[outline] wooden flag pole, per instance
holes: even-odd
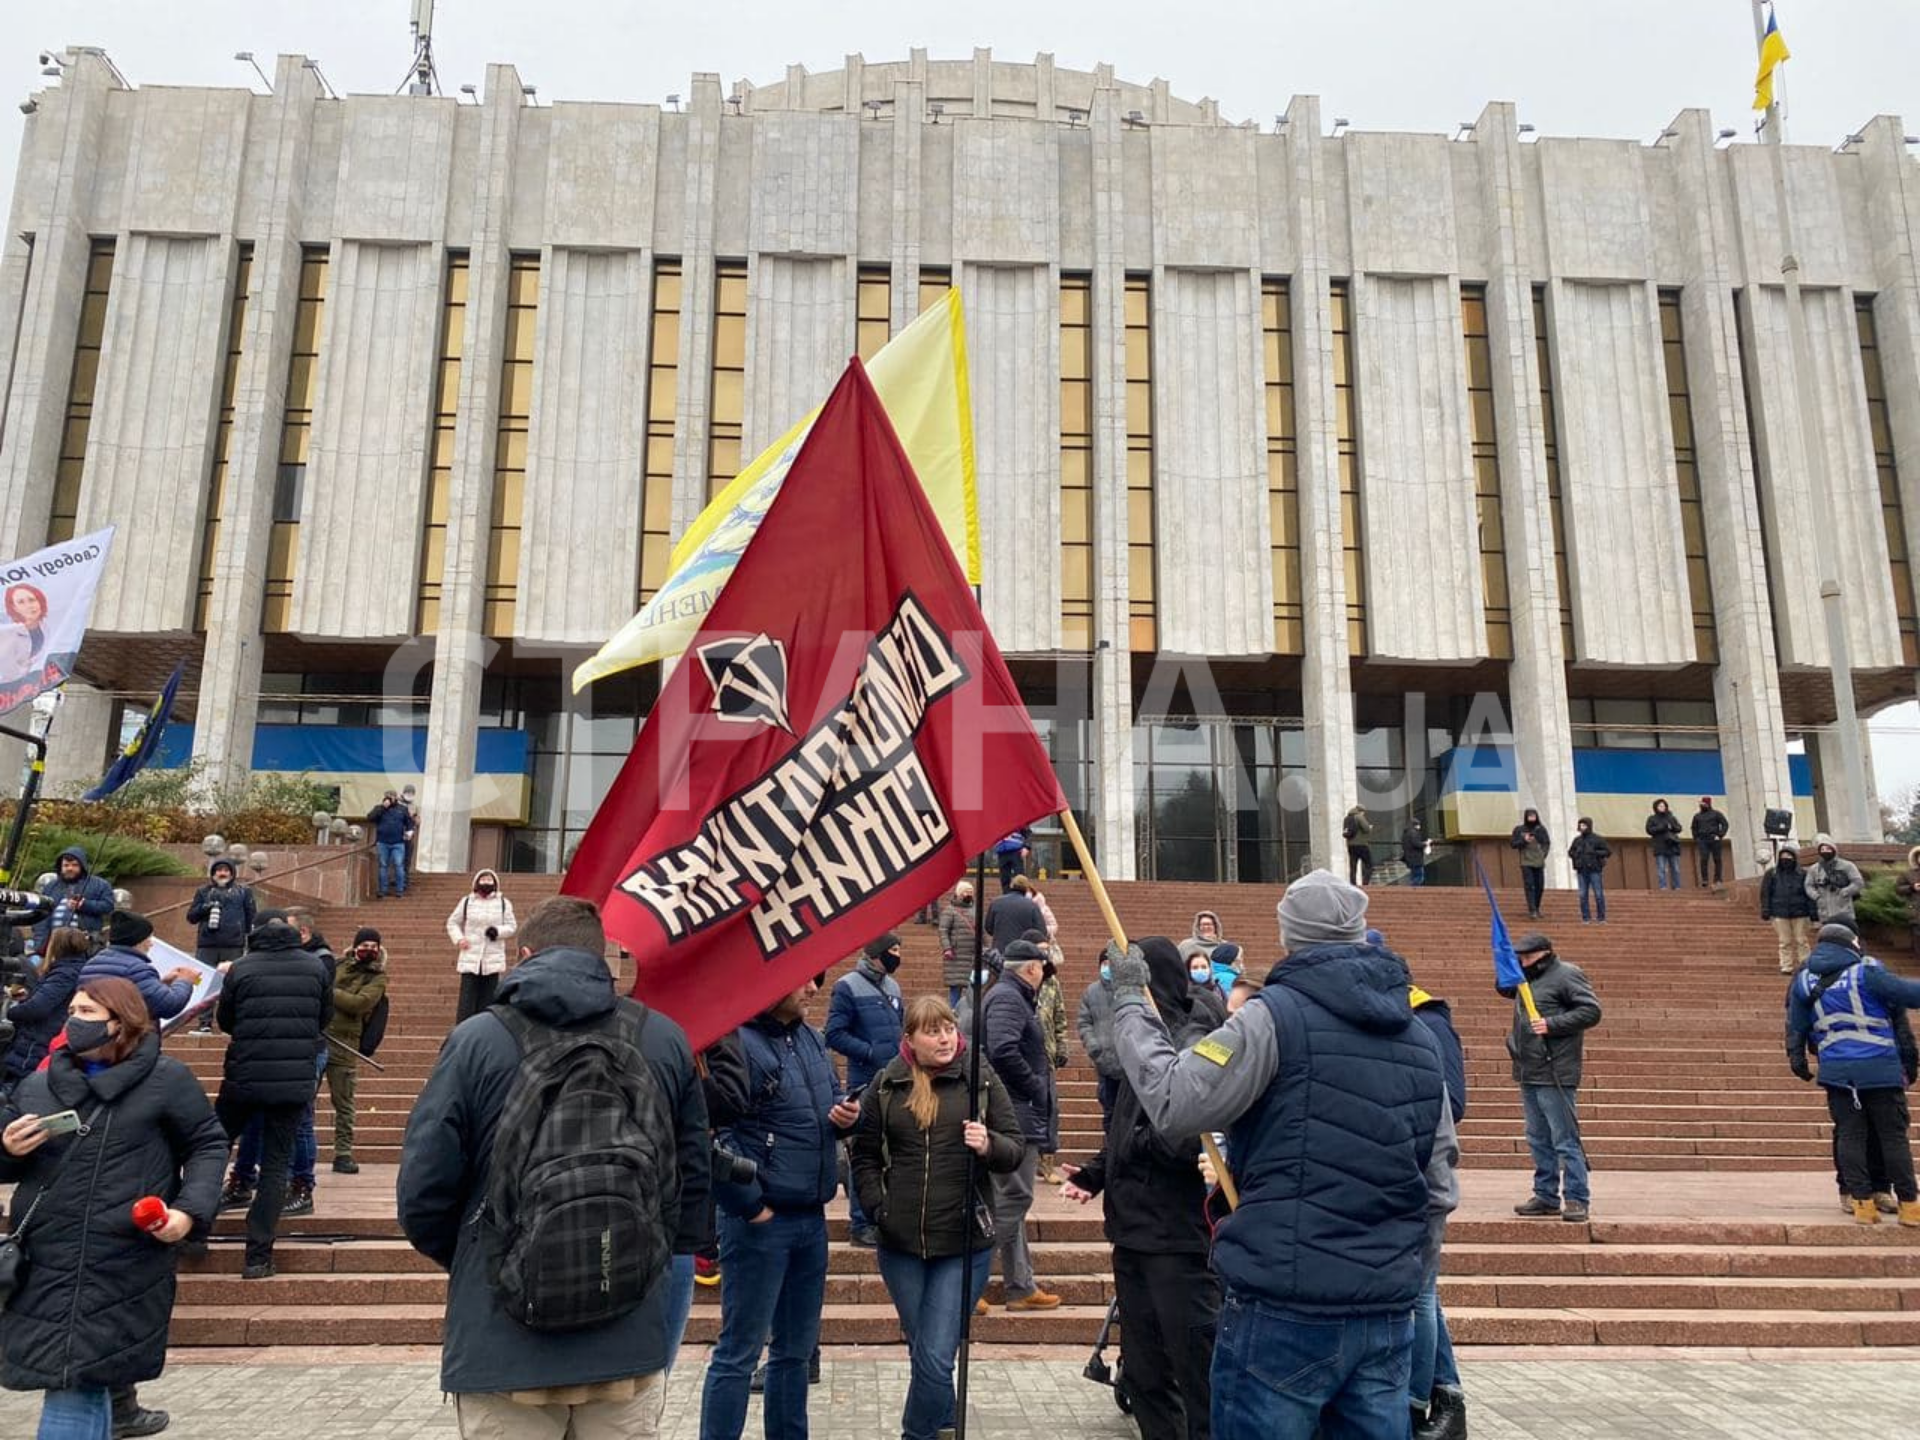
[[[1113,941],[1122,953],[1128,949],[1129,941],[1101,876],[1093,860],[1071,809],[1067,807],[1058,814],[1083,874],[1089,884]],[[1204,1152],[1213,1169],[1217,1182],[1231,1209],[1238,1209],[1238,1193],[1231,1174],[1211,1133],[1202,1133],[1201,1140]],[[1148,1003],[1153,1003],[1149,992]]]

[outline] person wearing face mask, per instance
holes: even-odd
[[[1041,984],[1036,996],[1036,1012],[1046,1039],[1048,1058],[1056,1072],[1064,1069],[1070,1060],[1065,995],[1058,977],[1058,949],[1037,931],[1029,931],[1023,938],[1041,951],[1047,957],[1043,964]],[[1065,1179],[1054,1152],[1049,1150],[1041,1154],[1038,1173],[1043,1184],[1058,1185]],[[1045,908],[1036,891],[1033,898]]]
[[[826,1046],[846,1058],[846,1095],[857,1099],[878,1072],[894,1058],[902,1038],[904,1002],[899,984],[892,978],[901,963],[901,941],[890,932],[868,943],[853,970],[838,979],[831,993],[825,1033]],[[848,1186],[850,1237],[855,1245],[871,1248],[878,1244],[878,1233],[870,1215],[864,1210],[857,1187]]]
[[[1866,886],[1857,866],[1841,857],[1834,841],[1827,834],[1819,834],[1816,839],[1818,861],[1805,873],[1805,892],[1814,905],[1818,923],[1823,926],[1837,922],[1855,926],[1854,902]]]
[[[1514,828],[1510,837],[1510,845],[1518,854],[1529,918],[1539,918],[1544,894],[1545,868],[1551,847],[1551,838],[1536,809],[1529,808],[1524,811],[1521,823]]]
[[[357,1072],[368,1022],[385,997],[388,983],[386,955],[378,929],[364,927],[356,933],[352,950],[335,972],[333,987],[333,1016],[327,1028],[329,1050],[325,1076],[335,1119],[333,1170],[344,1175],[358,1173],[359,1167],[353,1157]]]
[[[494,1000],[501,977],[506,970],[509,951],[506,941],[515,934],[517,922],[511,902],[500,891],[497,872],[484,868],[475,874],[472,889],[450,913],[445,929],[456,950],[460,984],[455,1025],[487,1008]]]
[[[1805,887],[1805,877],[1799,866],[1797,847],[1783,843],[1773,865],[1762,878],[1759,889],[1761,918],[1772,923],[1776,935],[1778,968],[1781,974],[1794,974],[1806,961],[1811,950],[1810,929],[1815,913],[1815,904]]]
[[[1097,1096],[1104,1123],[1110,1119],[1123,1071],[1114,1045],[1113,1022],[1112,966],[1103,954],[1097,978],[1088,985],[1079,1003],[1076,1019],[1076,1028],[1082,1048],[1097,1074]]]
[[[1691,833],[1696,845],[1696,858],[1700,888],[1719,887],[1723,882],[1723,843],[1729,830],[1729,823],[1725,815],[1714,807],[1711,796],[1702,796],[1690,824]],[[1708,875],[1711,868],[1711,883]]]
[[[1026,1217],[1032,1206],[1040,1157],[1057,1149],[1058,1115],[1056,1082],[1037,1008],[1037,994],[1044,979],[1045,955],[1031,942],[1016,939],[1003,951],[1004,975],[984,997],[982,1051],[1012,1096],[1024,1144],[1022,1164],[995,1177],[995,1235],[1003,1271],[1005,1305],[1012,1311],[1053,1309],[1061,1304],[1060,1296],[1040,1289],[1036,1281],[1026,1234]]]
[[[206,1233],[212,1222],[226,1150],[226,1138],[190,1068],[163,1053],[147,1004],[131,982],[117,977],[84,980],[70,1007],[63,1046],[17,1087],[0,1118],[0,1184],[14,1184],[7,1227],[33,1255],[0,1320],[0,1384],[11,1390],[45,1390],[40,1435],[107,1440],[113,1425],[111,1393],[157,1377],[164,1367],[179,1242]],[[135,1202],[151,1195],[166,1207],[156,1230],[139,1229],[130,1216]],[[80,1128],[56,1136],[43,1127],[40,1117],[76,1111]]]
[[[1537,932],[1524,936],[1513,945],[1540,1018],[1531,1018],[1516,987],[1498,986],[1499,994],[1513,1001],[1513,1020],[1508,1042],[1513,1078],[1521,1090],[1528,1146],[1534,1163],[1534,1194],[1514,1211],[1524,1218],[1558,1217],[1569,1223],[1585,1223],[1589,1217],[1590,1196],[1587,1165],[1579,1125],[1577,1092],[1582,1076],[1584,1034],[1602,1019],[1602,1008],[1583,970],[1556,956],[1550,938]]]
[[[1578,882],[1581,920],[1584,925],[1595,919],[1601,924],[1606,924],[1606,901],[1603,872],[1611,856],[1611,850],[1607,841],[1596,832],[1591,818],[1581,817],[1577,823],[1577,834],[1567,852]]]
[[[936,924],[936,929],[942,949],[942,979],[948,990],[949,1004],[958,1009],[979,960],[979,946],[977,938],[975,892],[971,882],[963,880],[955,885],[951,901],[942,906]]]
[[[1645,823],[1645,831],[1650,841],[1656,872],[1657,888],[1677,892],[1681,889],[1680,860],[1682,827],[1678,816],[1674,815],[1665,799],[1656,799]]]
[[[1190,984],[1190,1007],[1196,1020],[1212,1029],[1226,1020],[1225,995],[1215,983],[1210,956],[1196,956],[1185,963]]]
[[[951,1007],[936,996],[918,997],[907,1010],[902,1044],[862,1097],[860,1120],[850,1140],[853,1184],[867,1213],[878,1218],[880,1272],[909,1343],[911,1376],[900,1428],[903,1440],[936,1440],[954,1421],[953,1371],[964,1305],[977,1303],[988,1281],[992,1259],[992,1176],[1019,1168],[1024,1149],[1011,1099],[990,1066],[981,1065],[978,1104],[970,1104],[966,1048]]]

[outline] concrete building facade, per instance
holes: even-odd
[[[1781,292],[1782,223],[1768,156],[1687,109],[1655,141],[1537,138],[1498,102],[1456,135],[1353,132],[1303,96],[1265,129],[1112,74],[998,60],[982,49],[969,60],[865,63],[756,86],[696,73],[681,106],[535,102],[510,66],[492,66],[481,98],[333,97],[301,56],[281,57],[271,93],[127,85],[103,54],[83,50],[30,118],[0,273],[0,550],[15,554],[110,521],[121,528],[85,655],[53,731],[55,781],[92,779],[131,705],[188,659],[192,755],[217,784],[284,767],[337,777],[350,811],[394,778],[423,786],[422,864],[556,866],[611,780],[659,681],[645,672],[569,697],[563,677],[662,582],[672,540],[741,465],[821,399],[852,351],[869,354],[949,285],[963,291],[972,364],[987,612],[1109,874],[1270,881],[1342,852],[1341,817],[1365,803],[1383,855],[1413,812],[1441,839],[1503,834],[1529,804],[1564,838],[1581,812],[1632,838],[1650,795],[1715,796],[1733,821],[1735,866],[1751,869],[1765,809],[1794,807],[1804,830],[1841,816],[1820,582],[1842,585],[1861,713],[1913,696],[1920,641],[1908,556],[1920,537],[1920,181],[1898,118],[1875,118],[1839,151],[1795,145],[1784,155],[1815,373],[1798,374]],[[1822,433],[1806,435],[1796,397],[1812,385]],[[1825,489],[1805,483],[1810,442],[1825,455]],[[1820,574],[1817,531],[1840,558]]]

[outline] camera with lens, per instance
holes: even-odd
[[[222,923],[222,908],[220,902],[214,900],[209,909],[206,921],[206,928],[210,931],[219,931]]]
[[[714,1182],[736,1185],[748,1185],[754,1183],[759,1175],[757,1162],[728,1149],[717,1141],[713,1141],[711,1149],[712,1178]]]
[[[500,940],[498,928],[494,926],[487,926],[484,931],[485,939],[491,942]]]

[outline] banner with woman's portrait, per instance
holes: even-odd
[[[0,563],[0,714],[4,714],[63,684],[71,675],[84,638],[95,593],[107,561],[115,529],[110,527],[54,544],[19,559]]]

